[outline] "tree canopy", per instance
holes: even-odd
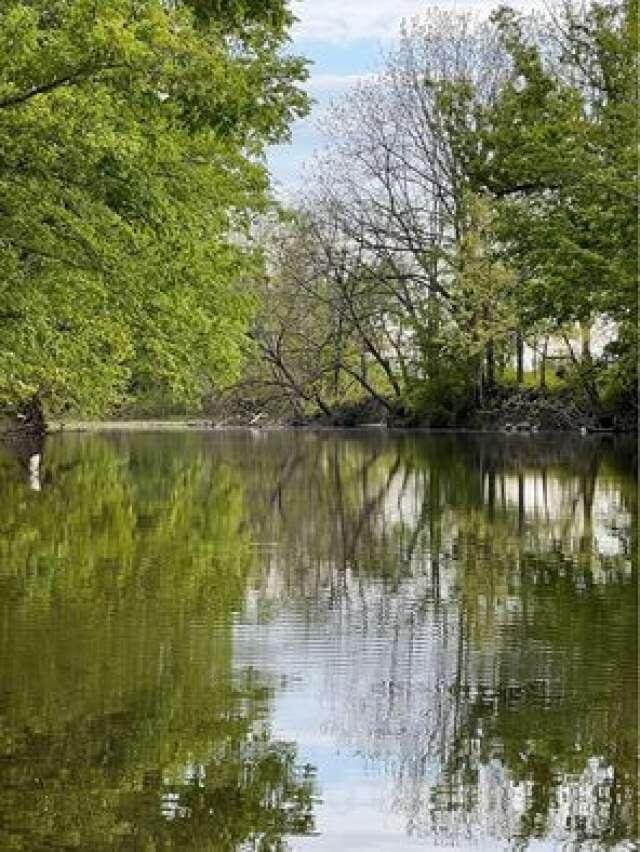
[[[246,284],[260,260],[246,239],[252,214],[265,208],[269,188],[263,158],[265,144],[286,138],[290,121],[306,110],[306,97],[297,86],[306,75],[304,61],[286,53],[287,31],[292,19],[286,3],[190,2],[163,3],[159,0],[43,2],[4,3],[0,16],[0,266],[0,404],[18,406],[36,394],[50,411],[99,413],[132,394],[159,393],[172,400],[197,401],[203,391],[234,376],[239,364],[241,339],[254,304]]]
[[[495,101],[482,115],[480,168],[470,167],[478,187],[495,196],[500,216],[499,236],[512,263],[527,277],[521,301],[530,319],[550,318],[559,324],[568,320],[586,320],[600,312],[625,325],[636,322],[637,224],[637,98],[637,2],[593,3],[586,12],[567,6],[551,22],[553,41],[528,39],[522,19],[505,7],[493,16],[515,70]]]

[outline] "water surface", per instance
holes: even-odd
[[[593,440],[409,434],[154,434],[54,435],[46,441],[39,477],[29,473],[27,454],[0,449],[0,849],[391,850],[447,848],[632,849],[636,841],[637,603],[635,456],[626,443]]]

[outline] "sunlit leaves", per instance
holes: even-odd
[[[306,73],[300,60],[282,55],[289,17],[275,0],[273,13],[198,7],[145,0],[141,2],[75,0],[71,3],[11,3],[0,16],[0,219],[5,271],[0,305],[1,347],[0,405],[18,404],[36,393],[51,411],[80,411],[97,414],[151,384],[157,397],[198,403],[204,393],[236,374],[243,331],[253,309],[246,285],[258,267],[246,234],[253,213],[268,204],[266,174],[260,158],[266,143],[284,137],[290,120],[305,110],[305,98],[295,86]]]

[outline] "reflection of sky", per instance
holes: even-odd
[[[299,765],[310,764],[316,768],[320,798],[314,809],[318,837],[291,839],[292,849],[351,850],[425,848],[425,840],[414,840],[407,836],[406,816],[391,808],[395,784],[380,762],[364,755],[368,725],[379,727],[384,720],[370,691],[388,677],[393,648],[392,635],[365,635],[358,613],[332,613],[328,619],[308,619],[305,611],[290,606],[267,623],[254,623],[250,610],[236,625],[234,640],[236,664],[241,667],[252,665],[282,687],[275,692],[271,716],[271,729],[273,738],[297,743]],[[366,696],[371,699],[371,717],[358,721],[352,711]],[[353,686],[353,707],[343,707],[350,682]],[[406,672],[407,643],[398,666]],[[419,661],[428,666],[425,642]],[[385,732],[381,731],[377,739],[386,740]],[[369,600],[372,611],[376,607],[372,596]],[[344,619],[340,630],[335,618]],[[371,742],[374,751],[381,746]],[[434,634],[429,641],[438,641]]]
[[[362,754],[357,744],[345,744],[335,732],[326,698],[325,667],[331,668],[332,660],[316,635],[286,635],[292,626],[290,621],[276,621],[268,625],[255,625],[255,634],[246,622],[239,625],[238,657],[246,665],[253,645],[257,658],[257,667],[278,679],[290,677],[289,685],[275,691],[270,727],[274,739],[296,743],[298,765],[311,764],[317,771],[318,797],[314,807],[317,834],[313,836],[288,838],[292,850],[332,852],[417,849],[430,850],[465,849],[492,850],[508,848],[508,844],[495,838],[470,840],[460,837],[452,845],[443,837],[436,841],[407,835],[407,814],[393,807],[397,791],[397,780],[385,774],[382,767]],[[517,785],[512,785],[500,766],[484,769],[484,775],[494,774],[483,787],[489,810],[495,809],[498,798],[506,793],[510,803],[518,814],[525,806],[524,796],[518,809]],[[534,850],[558,849],[557,843],[550,841],[530,841],[527,848]],[[358,660],[353,657],[340,663],[358,668]],[[501,816],[496,810],[496,824]]]
[[[420,837],[408,834],[409,814],[398,800],[420,797],[422,812],[427,805],[429,787],[436,782],[441,768],[437,755],[429,754],[423,731],[434,726],[439,702],[449,707],[448,689],[453,671],[447,670],[455,656],[455,623],[446,626],[431,614],[422,625],[412,626],[412,641],[408,641],[407,629],[410,619],[402,617],[415,607],[416,589],[397,592],[403,604],[388,608],[383,626],[376,616],[376,589],[382,601],[385,596],[383,585],[373,583],[374,590],[366,598],[368,628],[364,630],[358,604],[334,609],[322,618],[291,602],[265,624],[250,608],[237,620],[234,633],[235,663],[240,669],[251,665],[276,686],[270,717],[271,737],[296,744],[298,766],[311,765],[317,772],[318,798],[314,808],[317,836],[291,839],[293,850],[381,850],[469,848],[496,849],[496,837],[503,836],[505,818],[513,824],[522,812],[510,778],[498,767],[487,767],[486,810],[495,810],[493,788],[509,803],[509,813],[496,812],[495,819],[474,826],[475,841],[469,845],[454,824],[450,828],[456,846],[447,845],[447,828],[434,846],[431,829],[423,825]],[[411,778],[411,768],[424,749],[427,757],[419,780]],[[397,694],[391,706],[384,686],[394,677]],[[451,734],[446,713],[442,719],[444,739]]]
[[[532,470],[523,472],[520,476],[510,473],[497,475],[495,481],[495,500],[497,505],[515,516],[521,507],[524,520],[531,523],[529,532],[535,535],[535,542],[530,543],[532,549],[540,547],[543,534],[551,547],[562,541],[567,555],[580,549],[583,537],[587,535],[593,542],[592,567],[595,583],[607,578],[598,570],[600,561],[607,557],[624,557],[628,549],[628,533],[631,523],[630,513],[624,506],[619,486],[603,477],[597,478],[591,498],[591,514],[586,517],[582,481],[577,477],[557,478],[544,472]],[[415,526],[422,510],[422,495],[426,486],[419,476],[408,477],[400,470],[390,482],[381,514],[386,524],[392,523]],[[456,521],[453,517],[448,527],[449,537],[455,537],[457,530]],[[483,486],[485,503],[488,502],[489,480],[485,475]],[[625,570],[630,577],[632,568],[630,558],[624,561]]]
[[[515,827],[528,807],[525,785],[516,781],[497,759],[479,767],[479,801],[468,827],[473,839],[460,832],[459,813],[441,814],[440,835],[409,836],[407,811],[396,804],[404,791],[415,795],[410,776],[405,779],[386,773],[380,762],[363,754],[363,740],[351,741],[335,724],[336,707],[327,698],[327,672],[350,667],[353,674],[359,667],[359,658],[345,650],[345,658],[336,661],[317,632],[285,618],[253,626],[243,619],[236,626],[236,660],[244,667],[251,660],[259,670],[282,684],[273,697],[270,727],[273,739],[296,743],[298,766],[311,765],[316,771],[318,797],[314,805],[316,835],[289,838],[290,849],[329,852],[420,849],[430,850],[465,849],[491,850],[512,848],[505,836],[505,829]],[[602,798],[602,779],[611,775],[610,768],[599,768],[599,762],[591,757],[582,776],[567,780],[561,787],[560,806],[551,816],[549,840],[528,840],[527,848],[533,850],[552,850],[567,842],[566,819],[573,815],[595,815],[594,794],[599,805],[609,805]],[[427,770],[421,782],[428,786],[434,782],[438,767],[434,763],[431,771]],[[426,816],[423,787],[422,812],[418,812],[417,827]]]
[[[263,554],[262,568],[234,625],[234,658],[237,668],[254,667],[274,688],[269,720],[272,737],[296,744],[298,765],[316,768],[318,800],[314,809],[318,836],[292,839],[291,848],[321,850],[443,848],[505,849],[526,823],[525,816],[536,807],[532,777],[523,777],[482,729],[502,699],[515,702],[520,686],[526,690],[528,709],[545,711],[561,698],[572,714],[573,693],[565,694],[566,641],[554,641],[554,625],[545,626],[545,636],[526,626],[526,619],[536,617],[535,599],[520,594],[521,560],[528,554],[579,562],[573,581],[578,588],[588,561],[594,585],[626,584],[631,576],[627,541],[631,519],[619,481],[605,473],[592,479],[570,474],[562,467],[542,469],[521,467],[519,476],[510,469],[499,470],[491,484],[484,473],[484,504],[467,505],[457,491],[449,501],[449,483],[441,481],[439,531],[436,540],[423,510],[430,496],[429,470],[398,470],[381,491],[376,467],[358,485],[358,505],[368,506],[375,495],[383,494],[362,530],[371,560],[343,562],[332,549],[305,563],[324,527],[320,508],[309,528],[299,528],[297,545],[280,538],[288,522],[286,508],[268,534],[276,545]],[[558,773],[540,831],[547,839],[527,843],[530,850],[557,849],[581,836],[603,837],[608,829],[612,768],[601,757],[584,752],[573,767]],[[495,551],[476,551],[476,536],[493,531],[484,508],[490,500],[495,509]],[[497,587],[484,586],[483,560],[497,557],[505,560],[500,571],[484,566]],[[474,595],[471,610],[461,585],[467,566],[465,553],[478,570],[470,573],[467,593]],[[371,571],[378,558],[383,565],[403,564],[401,570]],[[537,562],[527,568],[530,582],[537,582]],[[478,642],[467,641],[471,622]],[[565,563],[559,563],[556,575],[565,577]],[[415,542],[407,558],[408,540]]]
[[[235,666],[256,668],[275,687],[270,716],[271,735],[276,739],[296,744],[298,765],[311,765],[317,772],[318,798],[314,810],[318,836],[292,839],[292,849],[344,850],[387,849],[509,848],[505,839],[513,835],[531,803],[529,787],[514,778],[499,759],[477,765],[478,797],[468,814],[441,807],[431,813],[430,792],[441,789],[443,760],[453,735],[452,703],[458,648],[459,601],[453,563],[442,567],[441,602],[427,604],[429,585],[417,555],[414,570],[391,591],[385,581],[341,570],[340,595],[334,599],[328,579],[299,599],[286,582],[286,559],[266,568],[261,588],[254,588],[234,628]],[[568,841],[567,818],[591,821],[596,836],[610,789],[598,776],[610,772],[609,766],[592,768],[595,758],[585,754],[585,773],[563,778],[547,821],[548,841],[530,842],[526,848],[546,850]],[[478,694],[478,688],[497,690],[495,648],[489,646],[467,652],[468,698]],[[557,677],[562,668],[551,647],[531,641],[529,651],[541,661],[533,672],[545,680],[550,695],[563,688]],[[502,626],[521,621],[521,598],[508,596],[492,613]],[[599,484],[595,488],[594,508],[600,513],[619,511],[619,494]],[[563,514],[568,496],[551,481],[546,495],[550,519]],[[518,671],[521,649],[502,647],[503,679]],[[404,523],[410,522],[416,501],[408,499],[402,510]],[[269,619],[263,619],[261,606],[270,598]],[[396,492],[389,509],[398,507]],[[573,521],[579,525],[585,520],[578,514]],[[533,485],[524,491],[533,498]]]
[[[274,737],[298,743],[298,762],[316,767],[319,786],[319,799],[315,808],[317,837],[295,838],[290,841],[292,849],[325,850],[360,850],[425,848],[424,841],[413,840],[406,835],[406,819],[390,810],[390,780],[349,747],[341,748],[333,736],[322,732],[323,723],[318,690],[321,686],[319,679],[312,676],[297,688],[278,693],[275,703],[273,719]]]

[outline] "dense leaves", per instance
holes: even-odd
[[[554,37],[561,40],[555,56],[545,58],[545,41],[535,44],[525,37],[521,20],[506,8],[495,14],[495,22],[514,61],[514,76],[503,87],[496,102],[484,113],[485,125],[481,135],[483,164],[476,177],[499,201],[502,237],[510,260],[527,274],[523,296],[524,308],[530,316],[548,316],[560,323],[569,319],[588,320],[596,313],[605,313],[619,321],[635,320],[636,226],[637,222],[636,149],[637,6],[626,3],[593,4],[585,14],[566,7],[552,24]]]
[[[97,414],[130,394],[153,393],[196,403],[203,391],[235,374],[239,360],[239,344],[253,305],[245,284],[259,263],[244,238],[251,212],[265,207],[267,182],[260,160],[265,144],[285,137],[290,120],[305,110],[305,98],[295,86],[305,75],[303,62],[282,52],[291,18],[283,4],[179,3],[74,0],[70,3],[14,2],[4,5],[0,18],[0,214],[2,237],[0,288],[0,403],[16,405],[37,394],[51,411],[80,410]]]

